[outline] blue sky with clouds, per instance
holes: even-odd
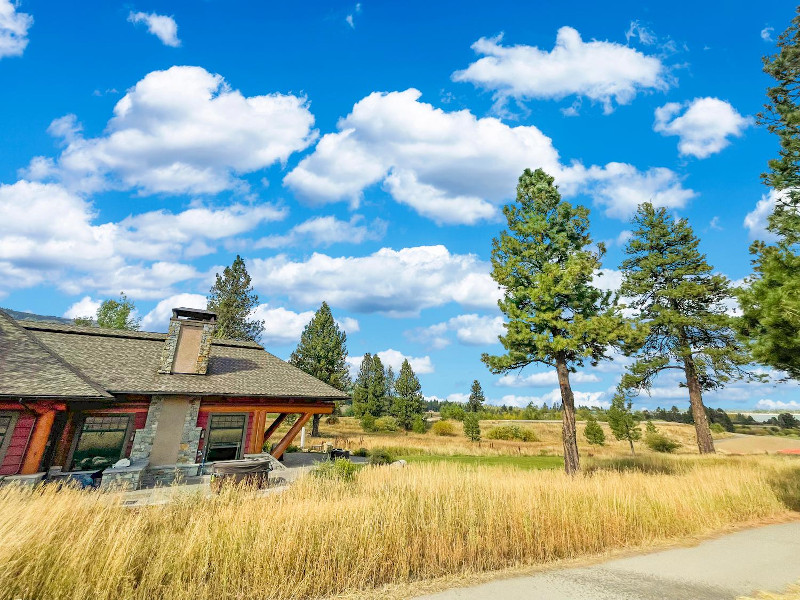
[[[557,400],[555,374],[531,366],[518,376],[494,377],[480,364],[480,353],[501,351],[495,337],[502,329],[488,263],[491,239],[502,227],[499,208],[511,198],[521,169],[543,167],[555,176],[565,198],[590,206],[594,236],[609,245],[601,284],[615,287],[631,211],[646,199],[690,219],[713,266],[736,281],[749,274],[748,243],[761,236],[772,199],[758,179],[778,143],[753,121],[769,82],[760,63],[794,14],[792,2],[641,3],[395,2],[56,2],[0,2],[0,306],[66,316],[92,314],[100,300],[124,290],[136,303],[145,328],[163,331],[172,305],[202,305],[214,275],[238,253],[244,255],[262,303],[257,314],[267,322],[266,348],[287,358],[313,311],[326,299],[347,331],[351,357],[377,351],[392,365],[409,356],[429,396],[460,398],[477,377],[494,403],[520,404]],[[706,398],[709,404],[730,407],[800,407],[797,385],[736,385]],[[606,403],[624,359],[574,376],[579,403]],[[666,377],[640,405],[687,405],[685,390]]]

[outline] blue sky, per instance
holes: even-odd
[[[615,286],[630,214],[638,202],[650,200],[690,219],[714,268],[736,281],[749,274],[748,243],[760,237],[773,199],[758,179],[778,143],[753,121],[769,82],[760,63],[794,14],[792,2],[640,3],[400,2],[51,2],[0,2],[0,306],[70,317],[92,313],[100,300],[124,290],[136,303],[146,329],[164,330],[171,306],[202,303],[215,274],[239,252],[246,259],[262,304],[257,313],[267,321],[266,348],[287,358],[314,309],[326,299],[347,332],[351,357],[379,351],[390,365],[410,356],[428,396],[459,399],[477,377],[493,403],[553,402],[557,397],[554,374],[532,366],[510,379],[490,375],[478,358],[482,352],[499,352],[500,316],[488,264],[491,239],[503,226],[498,209],[513,196],[516,179],[524,166],[551,171],[568,200],[590,206],[594,237],[609,244],[602,285]],[[707,404],[736,408],[800,407],[797,385],[736,385],[707,397]],[[574,376],[579,403],[606,403],[625,360]],[[639,405],[687,405],[685,390],[666,378]]]

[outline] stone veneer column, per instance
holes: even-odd
[[[158,372],[162,374],[167,374],[171,373],[174,358],[181,326],[180,320],[174,319],[169,322],[167,337],[162,352],[160,360],[160,364]]]
[[[196,464],[197,454],[202,428],[197,426],[200,404],[200,398],[191,398],[189,408],[186,415],[180,444],[178,454],[177,463],[182,464]]]
[[[163,396],[152,396],[148,410],[146,422],[144,428],[136,431],[130,456],[130,461],[141,460],[149,461],[157,429],[163,401]]]

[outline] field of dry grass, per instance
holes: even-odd
[[[572,478],[557,470],[539,471],[436,463],[410,465],[406,468],[366,467],[351,482],[306,477],[283,493],[264,497],[247,490],[232,490],[210,500],[192,496],[164,506],[125,508],[120,495],[52,489],[29,491],[8,487],[0,489],[0,598],[125,600],[132,599],[221,600],[239,598],[319,598],[377,588],[383,585],[470,574],[513,566],[543,564],[623,548],[643,547],[757,520],[791,518],[800,507],[800,462],[792,457],[650,457],[642,457],[636,467],[627,459],[598,459],[582,474]]]
[[[402,432],[384,433],[365,433],[355,418],[342,418],[336,425],[321,424],[322,440],[332,442],[335,446],[355,450],[362,447],[368,450],[379,448],[388,449],[397,455],[422,454],[482,456],[513,455],[531,456],[536,455],[562,455],[561,423],[545,421],[519,423],[520,427],[533,431],[538,438],[537,442],[526,442],[483,439],[480,443],[474,443],[464,437],[461,423],[454,421],[456,436],[436,436],[431,432],[420,434]],[[590,446],[583,435],[584,423],[578,422],[578,440],[581,456],[611,457],[630,454],[629,443],[616,441],[606,423],[600,423],[606,435],[606,444],[602,446]],[[694,425],[658,422],[657,426],[660,431],[682,444],[676,453],[683,454],[697,453]],[[480,426],[484,436],[492,427],[518,423],[513,421],[481,421]],[[647,454],[651,453],[640,441],[635,444],[637,453]],[[731,434],[714,434],[715,440]],[[315,437],[312,443],[320,443]],[[313,438],[306,438],[309,443]]]

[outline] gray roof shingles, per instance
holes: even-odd
[[[32,337],[53,353],[102,389],[115,394],[178,394],[224,396],[246,396],[271,398],[326,399],[346,399],[348,395],[322,382],[267,352],[257,343],[228,340],[213,340],[207,375],[158,374],[160,357],[166,333],[133,332],[28,321],[20,321],[19,325]]]
[[[44,346],[29,332],[3,311],[0,311],[0,397],[18,397],[90,399],[112,398],[112,396]]]

